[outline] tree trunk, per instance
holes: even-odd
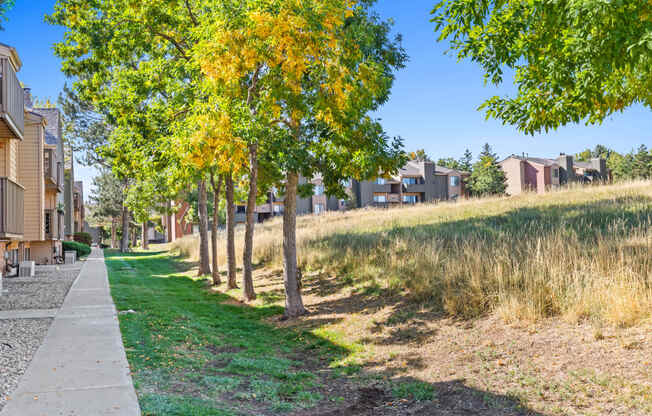
[[[294,172],[288,172],[286,179],[286,190],[284,202],[283,232],[284,281],[286,300],[284,318],[294,318],[308,313],[303,304],[297,270],[296,225],[296,205],[298,182],[298,174]]]
[[[236,263],[235,246],[235,213],[234,190],[233,178],[230,172],[226,177],[225,183],[226,187],[226,210],[227,244],[227,265],[228,289],[236,289],[237,287]]]
[[[122,211],[122,236],[120,246],[120,250],[123,254],[129,251],[129,212],[127,207],[123,206]]]
[[[208,238],[208,220],[206,182],[203,179],[198,182],[198,207],[200,239],[200,255],[198,276],[203,276],[211,273],[209,257]]]
[[[148,221],[144,221],[142,224],[142,247],[144,250],[148,250],[149,246],[148,241]]]
[[[218,182],[216,185],[214,174],[211,174],[211,183],[214,197],[213,200],[213,219],[211,227],[212,259],[212,275],[213,283],[216,287],[221,284],[218,262],[218,248],[217,250],[218,238],[219,206],[219,198],[223,180],[222,176],[219,176]]]
[[[135,247],[134,248],[137,246],[137,237],[138,233],[137,231],[137,227],[132,227],[131,230],[131,247]]]
[[[117,248],[117,230],[116,219],[112,217],[111,228],[111,248],[113,249]]]
[[[245,235],[243,257],[243,288],[245,300],[250,301],[256,299],[255,291],[254,291],[252,274],[253,270],[252,258],[253,252],[253,241],[255,221],[255,214],[257,194],[258,161],[257,156],[257,145],[252,143],[249,147],[249,160],[250,164],[249,183],[249,190],[246,211]]]

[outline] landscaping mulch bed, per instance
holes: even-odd
[[[45,269],[37,271],[34,277],[16,277],[3,279],[3,294],[0,298],[0,311],[36,309],[55,309],[61,307],[66,296],[75,279],[79,274],[83,263],[79,262],[74,266],[50,266]]]
[[[20,379],[25,372],[33,356],[41,344],[53,320],[50,317],[45,319],[30,319],[0,320],[0,410],[4,406],[6,402],[10,397],[11,392],[17,387]]]

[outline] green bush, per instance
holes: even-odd
[[[82,258],[80,257],[86,256],[90,254],[91,250],[90,246],[86,244],[74,241],[63,241],[63,248],[64,252],[67,251],[77,251],[77,258]]]
[[[77,242],[85,244],[90,246],[92,243],[92,237],[89,233],[85,232],[77,232],[76,234],[75,232],[73,237],[75,242]]]

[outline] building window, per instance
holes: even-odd
[[[324,207],[323,204],[316,204],[314,208],[314,212],[315,214],[319,214],[323,212],[324,211]]]
[[[554,178],[558,178],[559,176],[559,170],[557,169],[553,169],[553,176]]]
[[[376,184],[379,185],[385,185],[386,182],[384,178],[377,178],[376,180]]]
[[[373,197],[375,203],[385,203],[387,202],[387,198],[386,195],[374,195],[374,199]]]
[[[415,204],[420,201],[418,201],[418,196],[414,195],[403,195],[403,202],[409,204]]]
[[[52,217],[51,213],[47,212],[45,214],[45,232],[46,236],[50,234],[51,232],[52,221]]]
[[[459,186],[460,182],[460,177],[458,176],[451,176],[450,179],[450,185],[451,187],[455,187]]]
[[[317,185],[313,188],[315,189],[315,194],[316,196],[320,196],[324,194],[324,186],[322,185]]]
[[[411,177],[409,178],[403,178],[402,181],[404,185],[414,185],[418,184],[418,182],[417,178]]]
[[[26,261],[32,260],[31,259],[31,255],[30,248],[25,248],[24,251],[24,256],[23,260]]]
[[[246,206],[242,205],[238,205],[236,208],[236,213],[239,214],[245,214],[246,212]]]

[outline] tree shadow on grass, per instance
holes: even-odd
[[[459,382],[429,384],[414,378],[387,381],[384,373],[368,373],[341,363],[354,352],[349,348],[306,330],[275,327],[267,323],[268,319],[281,313],[283,309],[277,306],[254,307],[231,304],[232,298],[224,294],[207,291],[203,283],[177,274],[172,258],[165,256],[136,256],[108,253],[107,260],[112,290],[118,310],[134,310],[138,312],[120,315],[120,324],[124,342],[143,413],[149,415],[200,414],[223,415],[345,415],[349,416],[427,414],[471,414],[468,409],[488,415],[509,414],[520,415],[535,414],[522,407],[518,399],[473,389]],[[126,256],[137,273],[127,273],[121,269]],[[488,408],[487,397],[493,406]]]

